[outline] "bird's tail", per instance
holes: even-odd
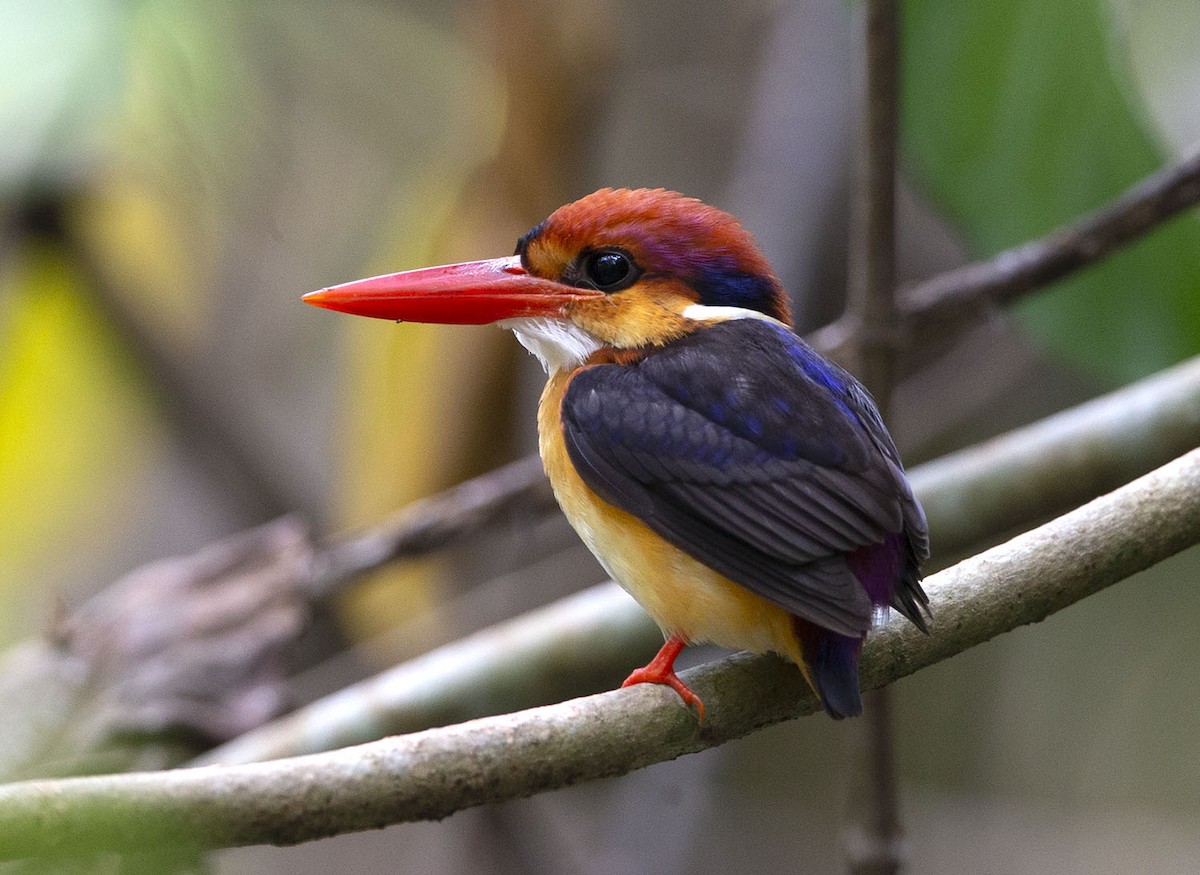
[[[863,636],[849,636],[830,632],[800,618],[794,618],[796,633],[800,643],[808,679],[821,700],[826,712],[834,719],[861,715],[863,707],[859,684],[859,662],[863,641]]]

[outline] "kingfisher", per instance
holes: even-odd
[[[398,321],[501,325],[539,360],[549,376],[538,409],[539,448],[545,469],[563,513],[608,573],[637,600],[664,632],[665,643],[650,664],[633,672],[623,685],[647,682],[669,685],[704,720],[704,705],[674,672],[675,659],[688,643],[703,642],[760,653],[775,652],[795,663],[834,719],[862,713],[858,663],[868,629],[892,607],[925,632],[929,609],[919,570],[930,549],[926,519],[905,475],[898,452],[869,393],[851,374],[824,358],[793,331],[787,293],[749,233],[728,213],[665,189],[603,189],[558,209],[518,240],[512,257],[412,270],[338,285],[304,295],[305,302],[333,310]]]

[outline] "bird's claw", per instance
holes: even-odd
[[[702,701],[678,676],[671,668],[665,671],[657,669],[652,664],[633,671],[622,684],[622,688],[642,683],[653,683],[668,686],[676,692],[688,707],[695,711],[700,722],[704,722],[705,714],[705,709]]]

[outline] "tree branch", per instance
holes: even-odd
[[[998,536],[1048,518],[1134,478],[1200,444],[1200,356],[1138,382],[990,440],[921,465],[910,473],[910,479],[924,506],[936,541],[935,561],[943,564]]]
[[[939,275],[901,290],[897,327],[911,349],[951,339],[994,313],[998,308],[1103,259],[1200,201],[1200,148],[1185,157],[1139,181],[1114,200],[1095,211],[1040,238],[1025,243],[984,260]],[[854,321],[845,317],[815,332],[809,340],[824,353],[840,360],[852,351]]]
[[[261,843],[288,844],[405,821],[440,818],[461,809],[618,774],[723,743],[767,725],[815,711],[818,705],[793,667],[775,658],[738,655],[686,672],[688,684],[710,703],[708,721],[699,726],[670,690],[650,684],[321,754],[260,764],[22,783],[0,788],[0,857],[75,854],[100,850],[133,851],[166,844],[212,848]],[[937,619],[936,633],[926,637],[898,617],[875,633],[864,652],[862,674],[866,689],[886,684],[1021,625],[1031,623],[1200,541],[1200,450],[1195,450],[1150,474],[1047,524],[926,580]]]
[[[534,454],[488,472],[435,495],[413,502],[382,523],[332,544],[315,557],[305,588],[314,598],[328,596],[362,574],[394,560],[424,555],[459,543],[499,520],[519,514],[545,515],[558,510],[539,457]]]
[[[296,517],[286,517],[218,541],[191,555],[162,560],[137,568],[80,605],[57,616],[44,636],[29,639],[0,655],[0,714],[4,714],[0,766],[0,780],[163,768],[177,765],[282,713],[287,705],[284,656],[292,651],[306,624],[306,602],[296,585],[312,554],[305,527]]]

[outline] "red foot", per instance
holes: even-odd
[[[674,671],[674,661],[687,644],[686,640],[678,636],[670,636],[653,660],[644,667],[633,671],[623,683],[622,688],[641,683],[655,683],[672,687],[688,706],[695,708],[700,721],[704,721],[704,705],[698,696],[684,684]]]

